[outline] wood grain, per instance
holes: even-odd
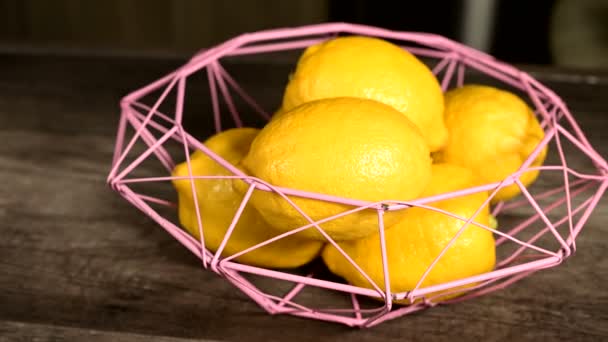
[[[0,340],[30,341],[50,341],[59,342],[64,341],[68,342],[77,341],[104,342],[141,342],[153,340],[160,342],[187,342],[191,341],[210,342],[214,342],[217,340],[203,339],[189,339],[158,336],[153,336],[129,333],[120,333],[71,327],[14,322],[0,321]]]
[[[578,253],[559,267],[538,273],[505,290],[461,304],[439,307],[386,323],[369,330],[351,329],[338,325],[284,316],[269,316],[219,277],[201,270],[200,262],[151,221],[106,187],[105,179],[109,166],[118,114],[117,103],[126,92],[154,79],[180,64],[182,60],[143,60],[52,57],[1,56],[0,62],[0,230],[0,341],[46,340],[137,341],[180,341],[192,339],[274,341],[316,341],[320,340],[451,341],[455,339],[494,341],[529,340],[598,341],[608,339],[608,267],[606,242],[608,238],[608,205],[604,199],[590,219],[578,243]],[[598,78],[591,82],[582,74],[534,69],[534,75],[545,81],[565,99],[601,155],[608,155],[608,107],[608,78]],[[246,86],[267,106],[274,106],[287,65],[237,65],[231,67]],[[207,105],[202,95],[199,104]],[[209,132],[205,126],[199,133]]]

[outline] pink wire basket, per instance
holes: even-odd
[[[385,321],[440,304],[455,303],[502,289],[539,270],[557,266],[576,250],[576,239],[608,186],[608,164],[592,147],[566,106],[556,94],[528,74],[469,47],[434,34],[389,31],[381,28],[341,23],[328,23],[294,28],[276,29],[241,35],[195,55],[183,66],[152,83],[127,95],[121,102],[121,114],[112,164],[108,179],[110,187],[152,219],[201,260],[202,266],[226,279],[270,314],[287,314],[369,328]],[[341,34],[374,36],[395,42],[427,62],[445,90],[460,86],[476,75],[487,82],[519,93],[533,107],[546,135],[518,171],[502,181],[454,192],[408,201],[388,200],[374,203],[278,187],[246,174],[204,146],[192,132],[196,127],[186,127],[186,115],[206,116],[217,133],[228,127],[244,127],[244,111],[258,114],[261,120],[269,120],[268,111],[277,108],[263,108],[228,69],[226,60],[297,51]],[[390,290],[383,217],[383,212],[418,207],[439,211],[426,204],[436,201],[483,191],[490,193],[487,205],[497,190],[515,183],[523,192],[518,198],[492,206],[492,213],[500,220],[499,228],[492,228],[449,213],[442,213],[462,220],[462,228],[437,256],[414,288],[408,292],[394,293]],[[233,261],[239,256],[305,229],[316,229],[356,267],[352,259],[322,230],[321,223],[363,210],[377,211],[385,284],[382,288],[371,281],[372,288],[352,286],[337,278],[329,276],[320,263],[294,270],[275,270],[246,265]],[[176,218],[177,207],[171,173],[177,162],[190,162],[189,154],[198,149],[231,172],[230,176],[190,174],[187,180],[236,178],[246,180],[250,185],[216,253],[206,249],[203,239],[194,238],[181,228]],[[283,234],[233,255],[222,256],[222,252],[254,191],[271,191],[288,202],[309,221],[307,225]],[[471,225],[490,230],[496,238],[497,263],[494,269],[483,274],[425,287],[421,287],[422,281],[462,232]],[[292,197],[302,197],[347,205],[352,210],[315,222],[292,201]],[[535,169],[541,171],[538,181],[526,188],[519,180],[520,174]],[[198,76],[203,76],[208,94],[187,91],[187,86]],[[184,109],[194,97],[206,97],[211,107]],[[545,164],[539,167],[529,166],[547,145],[550,152]],[[460,295],[447,300],[438,300],[432,294],[440,292],[444,295],[451,291]],[[205,217],[198,217],[199,228],[204,237]],[[585,172],[573,168],[573,159]],[[405,300],[410,305],[395,304]],[[197,196],[193,204],[198,209]],[[359,268],[364,277],[370,278]]]

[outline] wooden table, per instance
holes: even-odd
[[[155,224],[109,189],[104,182],[110,165],[118,115],[118,101],[124,94],[157,78],[180,64],[182,60],[122,58],[5,56],[0,56],[0,321],[0,341],[150,341],[235,340],[275,341],[362,340],[368,341],[539,340],[596,341],[608,339],[608,225],[608,202],[602,201],[592,216],[579,240],[577,254],[556,268],[540,272],[503,291],[456,305],[442,306],[364,330],[287,316],[269,316],[220,277],[200,269],[198,260]],[[528,69],[563,97],[601,155],[608,156],[608,79],[606,75],[545,69]],[[265,84],[270,75],[285,75],[290,65],[254,64],[233,66],[242,71],[242,81],[268,106],[277,105],[280,88]],[[245,69],[254,69],[264,77],[247,76]]]

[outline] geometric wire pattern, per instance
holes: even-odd
[[[329,23],[295,28],[269,30],[242,35],[198,53],[185,65],[156,81],[127,95],[121,102],[121,113],[111,170],[108,177],[109,185],[128,201],[150,217],[201,260],[203,267],[221,275],[271,314],[287,314],[342,323],[351,326],[369,327],[391,319],[440,304],[462,301],[503,288],[539,270],[558,265],[575,251],[577,238],[589,216],[608,186],[608,164],[593,148],[560,98],[528,74],[471,48],[437,35],[422,33],[398,32],[373,27],[341,23]],[[465,72],[472,70],[484,74],[504,86],[523,92],[525,98],[533,107],[545,132],[545,137],[527,159],[519,170],[502,181],[435,196],[407,201],[391,199],[374,203],[278,187],[256,178],[248,176],[213,152],[192,136],[182,124],[189,76],[199,73],[206,73],[212,107],[197,110],[212,113],[216,132],[221,131],[228,119],[237,127],[243,126],[242,118],[234,101],[237,97],[263,118],[268,119],[268,114],[239,84],[220,63],[223,57],[302,49],[340,34],[351,34],[373,36],[394,41],[417,56],[436,61],[432,71],[439,78],[443,90],[464,84]],[[490,193],[487,204],[499,189],[516,183],[523,193],[517,199],[495,205],[492,213],[499,218],[508,217],[498,230],[447,212],[441,213],[462,220],[462,228],[444,248],[411,291],[393,294],[390,290],[383,217],[386,211],[419,207],[442,212],[427,205],[435,201],[485,191]],[[238,178],[249,182],[249,187],[218,250],[214,254],[204,247],[204,217],[197,217],[201,239],[195,239],[164,215],[157,207],[165,207],[175,211],[177,205],[170,200],[137,192],[133,187],[176,180],[170,174],[177,161],[188,163],[190,177],[192,192],[196,194],[194,179]],[[232,261],[238,256],[305,229],[317,229],[370,283],[372,288],[353,287],[340,281],[318,277],[315,273],[305,274],[249,266]],[[254,191],[271,191],[292,205],[310,224],[280,235],[236,254],[222,257],[222,251]],[[425,277],[457,238],[470,224],[493,232],[498,253],[496,266],[492,271],[466,278],[425,287],[420,286]],[[377,211],[385,286],[381,289],[320,227],[324,222],[364,210]],[[292,201],[291,197],[303,197],[347,205],[352,210],[315,222]],[[193,150],[200,150],[232,173],[231,176],[207,175],[192,175],[189,156]],[[309,287],[337,293],[345,297],[345,307],[331,308],[309,305],[302,294]],[[156,160],[167,173],[152,177],[137,177],[133,172],[147,160]],[[541,171],[537,183],[545,184],[541,191],[525,187],[519,180],[520,174],[533,170]],[[257,285],[256,279],[271,278],[291,286],[284,293],[274,293]],[[594,171],[583,173],[571,168],[566,160],[572,155],[588,159]],[[548,145],[556,157],[537,167],[529,166],[542,149]],[[438,291],[462,293],[459,297],[441,302],[431,296]],[[171,94],[175,94],[175,106],[172,111],[163,113],[159,108]],[[161,92],[152,105],[144,104],[143,98],[157,91]],[[180,154],[171,153],[166,147],[169,142],[180,145]],[[409,300],[410,306],[394,305],[395,300]],[[198,213],[199,204],[195,194],[192,201]],[[128,128],[135,132],[129,139]],[[365,300],[366,296],[382,300]],[[223,103],[227,111],[220,110]]]

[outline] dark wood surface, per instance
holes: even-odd
[[[363,330],[287,316],[269,316],[222,279],[201,269],[199,261],[148,218],[132,207],[104,184],[110,164],[118,116],[118,100],[126,93],[153,80],[183,62],[179,60],[153,60],[71,57],[31,57],[8,55],[0,59],[0,341],[188,341],[193,340],[316,341],[320,340],[431,341],[475,340],[490,341],[534,340],[597,341],[608,339],[608,225],[608,203],[603,199],[578,240],[578,253],[558,267],[538,273],[505,290],[460,304],[438,307]],[[565,99],[601,155],[608,156],[608,77],[597,74],[538,68],[529,70]],[[265,78],[245,76],[244,81],[267,106],[275,105],[280,88],[267,86]],[[259,64],[240,68],[254,68],[263,75],[283,75],[290,66]]]

